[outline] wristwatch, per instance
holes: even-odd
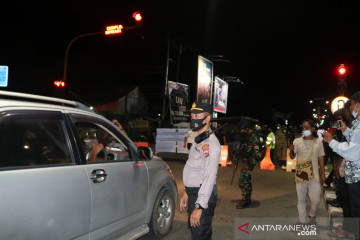
[[[204,209],[199,203],[195,203],[195,209]]]

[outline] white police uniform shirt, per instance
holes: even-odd
[[[208,206],[208,201],[213,191],[213,187],[216,183],[216,179],[220,157],[221,151],[221,147],[219,142],[215,135],[211,134],[210,136],[199,144],[193,143],[193,144],[190,150],[189,157],[184,168],[183,175],[183,182],[186,187],[200,187],[196,203],[199,203],[205,210]]]

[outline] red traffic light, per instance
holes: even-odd
[[[138,22],[142,21],[142,17],[141,13],[137,12],[134,12],[132,16],[133,16],[134,20]]]
[[[61,80],[59,81],[55,81],[54,84],[56,87],[61,88],[65,87],[65,82]]]
[[[339,68],[338,67],[338,72],[340,75],[344,75],[346,73],[346,69],[344,65],[345,64],[341,64]]]

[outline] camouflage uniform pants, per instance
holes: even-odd
[[[280,161],[284,161],[285,160],[286,162],[287,158],[287,146],[278,146],[277,150],[277,154]]]
[[[245,158],[243,159],[242,160],[242,167],[240,171],[239,185],[240,189],[241,187],[242,195],[246,196],[247,195],[251,195],[252,191],[251,175],[254,168],[256,164],[256,160],[253,158]]]

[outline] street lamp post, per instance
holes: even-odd
[[[69,43],[67,47],[65,55],[64,66],[63,81],[65,82],[67,79],[67,74],[68,56],[70,48],[75,41],[79,39],[92,36],[99,35],[103,34],[105,32],[92,32],[94,33],[89,33],[80,35],[72,39]],[[132,30],[137,28],[133,26],[132,26],[128,27],[122,29],[124,30]],[[120,31],[119,33],[121,33]]]
[[[71,45],[77,40],[81,38],[90,37],[90,36],[99,35],[103,33],[104,32],[95,32],[93,33],[83,34],[76,37],[71,40],[68,45],[66,50],[64,62],[64,68],[63,77],[63,81],[66,82],[67,78],[67,72],[68,56]]]
[[[67,79],[67,72],[68,56],[70,48],[75,41],[79,39],[92,36],[99,35],[103,34],[104,32],[92,32],[94,33],[89,33],[80,35],[72,39],[69,43],[66,50],[64,62],[64,66],[63,81],[65,82]],[[136,26],[132,26],[126,27],[125,28],[121,25],[115,25],[113,26],[109,26],[106,28],[110,28],[110,31],[106,31],[105,30],[105,35],[109,35],[118,34],[122,33],[122,31],[129,30],[133,30],[138,28]],[[135,12],[133,15],[133,18],[137,21],[135,22],[140,22],[142,19],[142,17],[140,13],[139,12]]]

